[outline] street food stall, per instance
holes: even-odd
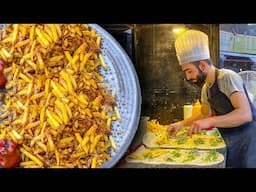
[[[209,46],[211,53],[211,58],[218,67],[223,67],[220,61],[223,53],[228,56],[229,52],[219,52],[219,26],[214,24],[58,24],[11,24],[1,25],[0,40],[0,72],[2,79],[0,115],[0,167],[57,168],[108,168],[112,167],[133,168],[221,168],[226,167],[226,144],[219,130],[215,127],[210,127],[200,133],[189,135],[189,127],[185,127],[175,136],[168,135],[167,130],[169,124],[177,122],[189,116],[197,107],[201,108],[199,101],[201,89],[188,83],[178,63],[174,43],[180,31],[190,29],[197,29],[206,33],[209,37]],[[13,158],[13,165],[5,164],[11,157]]]

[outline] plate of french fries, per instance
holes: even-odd
[[[131,61],[125,52],[113,37],[97,24],[8,24],[1,27],[0,36],[0,59],[4,61],[6,65],[4,71],[7,81],[5,88],[5,96],[0,107],[0,139],[10,139],[18,144],[21,157],[19,167],[28,168],[108,168],[114,166],[127,150],[134,136],[138,126],[140,113],[141,95],[137,76]]]

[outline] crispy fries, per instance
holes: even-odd
[[[0,58],[7,62],[5,73],[8,80],[6,87],[8,90],[0,117],[3,121],[0,130],[0,137],[12,139],[20,144],[21,160],[20,167],[69,168],[76,167],[93,168],[100,167],[104,162],[110,159],[110,153],[111,147],[114,151],[118,150],[111,135],[111,127],[112,121],[121,119],[114,97],[106,88],[108,86],[102,86],[103,82],[103,78],[99,72],[100,67],[107,71],[107,66],[101,53],[101,48],[100,48],[102,37],[87,25],[81,24],[13,24],[7,26],[5,30],[0,33]]]

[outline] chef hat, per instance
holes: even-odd
[[[208,36],[204,33],[200,31],[194,30],[188,30],[183,34],[176,39],[175,44],[176,53],[178,60],[180,64],[192,62],[211,58],[210,57],[208,41]]]

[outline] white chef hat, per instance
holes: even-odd
[[[208,36],[204,33],[200,31],[194,30],[188,30],[183,34],[176,39],[175,44],[176,54],[180,65],[184,63],[188,63],[201,60],[208,59],[210,58],[209,46],[208,41]]]

